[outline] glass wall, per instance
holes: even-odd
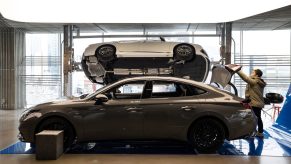
[[[25,79],[26,87],[26,100],[27,106],[29,106],[43,102],[50,101],[50,100],[59,98],[61,95],[61,70],[60,39],[60,34],[26,34],[26,55],[23,61],[26,67],[26,74],[20,77]]]
[[[263,79],[268,83],[265,89],[265,93],[273,92],[282,94],[284,97],[286,94],[291,81],[290,72],[291,68],[290,55],[290,30],[278,30],[276,31],[237,31],[233,32],[233,37],[236,43],[236,52],[233,57],[235,63],[239,64],[243,66],[243,70],[246,74],[250,74],[252,70],[257,68],[263,70]],[[245,83],[240,79],[238,75],[235,75],[235,84],[238,88],[240,96],[244,97]]]
[[[72,73],[72,92],[73,96],[77,97],[83,94],[95,92],[94,91],[97,89],[101,87],[101,85],[95,84],[94,84],[85,76],[84,72],[80,71],[78,72],[76,71]],[[87,38],[85,39],[74,39],[74,61],[77,62],[81,62],[82,56],[86,48],[87,47],[91,44],[99,43],[103,41],[103,39],[99,38]],[[101,35],[101,33],[81,33],[82,36],[87,35]]]

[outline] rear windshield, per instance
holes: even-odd
[[[220,91],[224,93],[229,94],[233,96],[237,96],[234,94],[234,91],[231,91],[221,88],[215,84],[211,83],[213,84],[206,84],[211,87],[212,87],[212,88]]]

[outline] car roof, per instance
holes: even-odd
[[[129,81],[147,80],[156,80],[169,81],[173,81],[178,82],[187,83],[203,87],[208,89],[213,90],[213,89],[214,88],[210,87],[204,83],[184,78],[175,77],[169,76],[141,76],[137,77],[132,77],[123,79],[115,83],[121,83]]]
[[[205,83],[196,81],[189,79],[182,78],[169,76],[142,76],[138,77],[134,77],[126,78],[115,83],[113,83],[113,86],[119,85],[121,83],[133,81],[144,80],[157,80],[168,81],[179,82],[184,83],[191,84],[200,88],[201,86],[201,89],[206,89],[208,91],[216,92],[228,97],[233,97],[228,94],[228,93],[223,90],[217,88],[206,84]]]
[[[225,96],[231,96],[224,92],[204,83],[195,81],[193,80],[182,78],[175,77],[169,76],[141,76],[137,77],[132,77],[126,78],[110,84],[101,88],[101,90],[99,90],[96,92],[95,92],[90,96],[86,99],[83,100],[88,100],[99,93],[109,89],[111,88],[127,82],[143,80],[156,80],[169,81],[185,83],[196,86],[202,89],[206,89],[208,91],[217,92],[222,94]]]

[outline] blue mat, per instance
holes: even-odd
[[[265,139],[256,138],[244,139],[230,141],[226,141],[222,146],[216,153],[222,155],[263,156],[291,156],[291,137],[290,133],[285,131],[279,126],[273,126],[269,128],[264,132]],[[194,155],[198,153],[188,146],[184,144],[171,142],[152,142],[148,143],[128,142],[127,143],[121,142],[108,142],[106,143],[96,143],[82,144],[76,145],[70,150],[65,154],[173,154]],[[20,142],[18,142],[0,151],[0,154],[34,154],[35,150],[29,146],[31,144]]]

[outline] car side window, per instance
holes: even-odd
[[[142,95],[144,86],[145,85],[145,81],[137,81],[135,82],[131,82],[120,85],[117,86],[107,91],[106,91],[105,95],[108,96],[109,99],[140,99]]]
[[[186,93],[186,96],[191,96],[198,95],[206,93],[206,91],[202,89],[192,85],[187,85],[186,88],[187,86],[188,93]]]
[[[153,81],[153,89],[152,93],[151,98],[156,98],[175,97],[190,96],[199,95],[204,93],[207,91],[204,91],[204,90],[192,85],[181,83],[172,82],[162,81]]]
[[[180,83],[178,84],[182,91],[184,96],[191,96],[198,95],[206,93],[206,91],[200,88],[193,85]]]

